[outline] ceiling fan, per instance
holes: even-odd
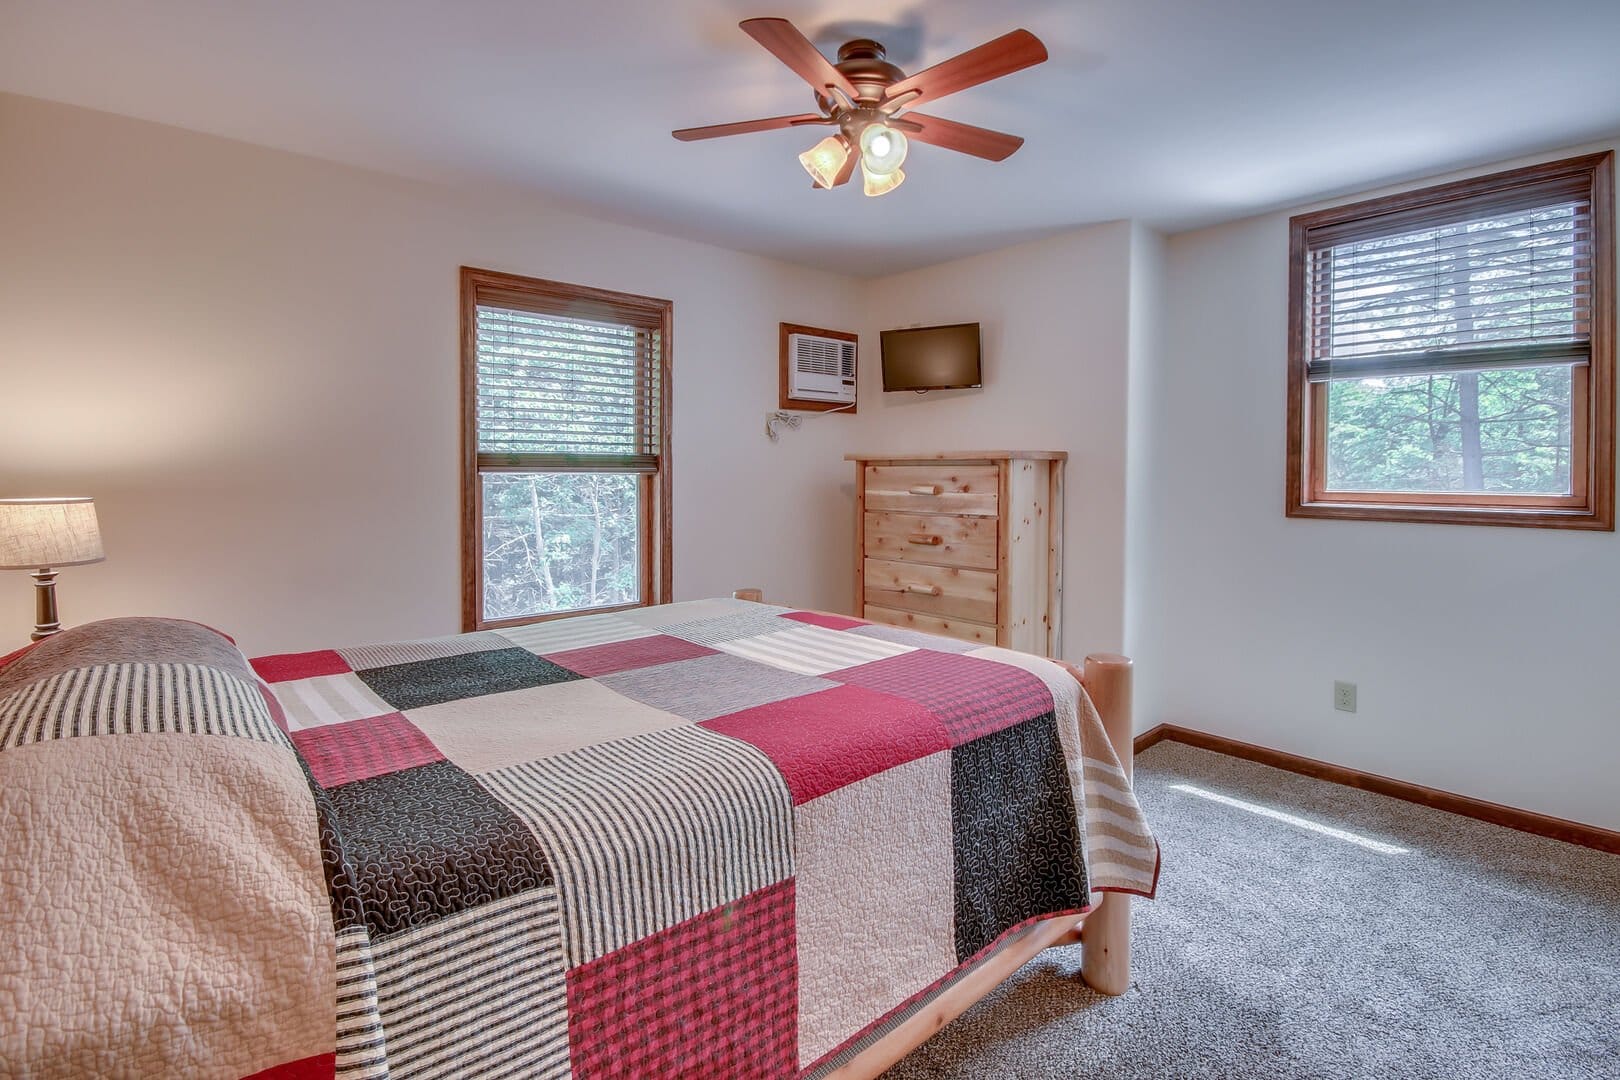
[[[857,162],[862,168],[865,194],[882,195],[901,185],[909,138],[994,161],[1005,160],[1024,143],[1020,137],[910,111],[912,107],[1041,63],[1049,57],[1043,43],[1027,30],[1018,29],[911,76],[885,59],[885,47],[871,39],[846,41],[838,50],[838,63],[831,63],[788,19],[758,18],[742,21],[741,28],[813,87],[816,95],[817,112],[672,131],[676,140],[691,141],[791,127],[832,126],[838,130],[798,157],[818,188],[831,189],[850,181]]]

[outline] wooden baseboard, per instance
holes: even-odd
[[[1134,748],[1136,753],[1160,741],[1169,740],[1357,789],[1373,792],[1491,823],[1610,853],[1620,854],[1620,832],[1469,797],[1170,724],[1161,724],[1135,737]]]
[[[1168,737],[1170,726],[1162,723],[1150,729],[1134,736],[1133,743],[1133,752],[1137,754]]]

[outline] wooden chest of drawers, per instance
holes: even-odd
[[[1059,656],[1062,561],[1063,452],[993,451],[890,456],[847,455],[857,466],[855,610],[866,619],[1049,656]]]

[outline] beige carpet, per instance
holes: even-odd
[[[1136,902],[1134,986],[1122,999],[1100,998],[1078,981],[1079,947],[1050,950],[887,1074],[891,1080],[1078,1077],[1111,1080],[1191,1078],[1337,1078],[1573,1080],[1620,1077],[1620,858],[1164,741],[1144,752],[1137,763],[1139,796],[1161,840],[1164,866],[1158,900]]]

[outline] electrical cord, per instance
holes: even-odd
[[[770,441],[776,442],[780,439],[779,425],[795,430],[799,428],[806,414],[781,410],[766,414],[765,433]],[[832,409],[812,411],[808,415],[813,416],[826,415],[855,408],[856,402]]]

